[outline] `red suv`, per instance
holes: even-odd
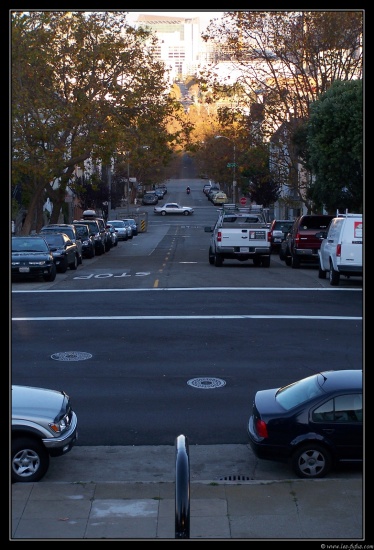
[[[333,215],[302,215],[295,220],[285,239],[281,244],[279,255],[280,259],[293,268],[299,268],[301,263],[310,263],[318,265],[319,261],[318,251],[321,245],[322,239],[315,234],[326,230],[329,225]]]

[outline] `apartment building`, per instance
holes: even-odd
[[[159,59],[162,60],[170,71],[170,81],[172,82],[187,75],[196,73],[200,64],[208,61],[207,47],[201,39],[201,26],[199,17],[180,17],[157,15],[152,15],[140,14],[134,24],[137,27],[141,26],[150,28],[156,35],[159,40]]]

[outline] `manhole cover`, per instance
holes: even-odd
[[[191,379],[186,383],[189,385],[195,388],[202,389],[213,389],[225,386],[226,382],[224,380],[217,378],[207,377],[203,377],[201,378],[197,378]]]
[[[84,352],[70,351],[66,351],[68,352],[59,352],[52,355],[51,358],[55,360],[62,361],[77,361],[86,360],[92,358],[92,354],[91,354]]]

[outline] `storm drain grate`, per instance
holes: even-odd
[[[92,358],[92,354],[87,353],[85,352],[70,351],[66,352],[59,352],[52,355],[51,358],[55,360],[62,361],[77,361],[86,360]]]
[[[227,476],[219,478],[220,481],[249,481],[252,479],[248,476],[240,475],[229,475],[231,476]]]

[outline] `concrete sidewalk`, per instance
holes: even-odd
[[[176,525],[175,474],[175,448],[167,446],[155,447],[98,447],[76,447],[68,455],[52,460],[47,476],[37,483],[14,483],[11,488],[12,502],[10,540],[59,540],[63,539],[118,540],[128,539],[167,540],[179,538]],[[218,446],[190,447],[191,467],[190,484],[189,539],[284,540],[356,541],[365,540],[365,532],[362,471],[332,472],[327,478],[312,480],[296,479],[286,465],[278,465],[265,461],[258,462],[249,452],[246,445]],[[219,463],[223,464],[226,472],[232,471],[235,458],[241,465],[241,471],[250,475],[217,477]]]

